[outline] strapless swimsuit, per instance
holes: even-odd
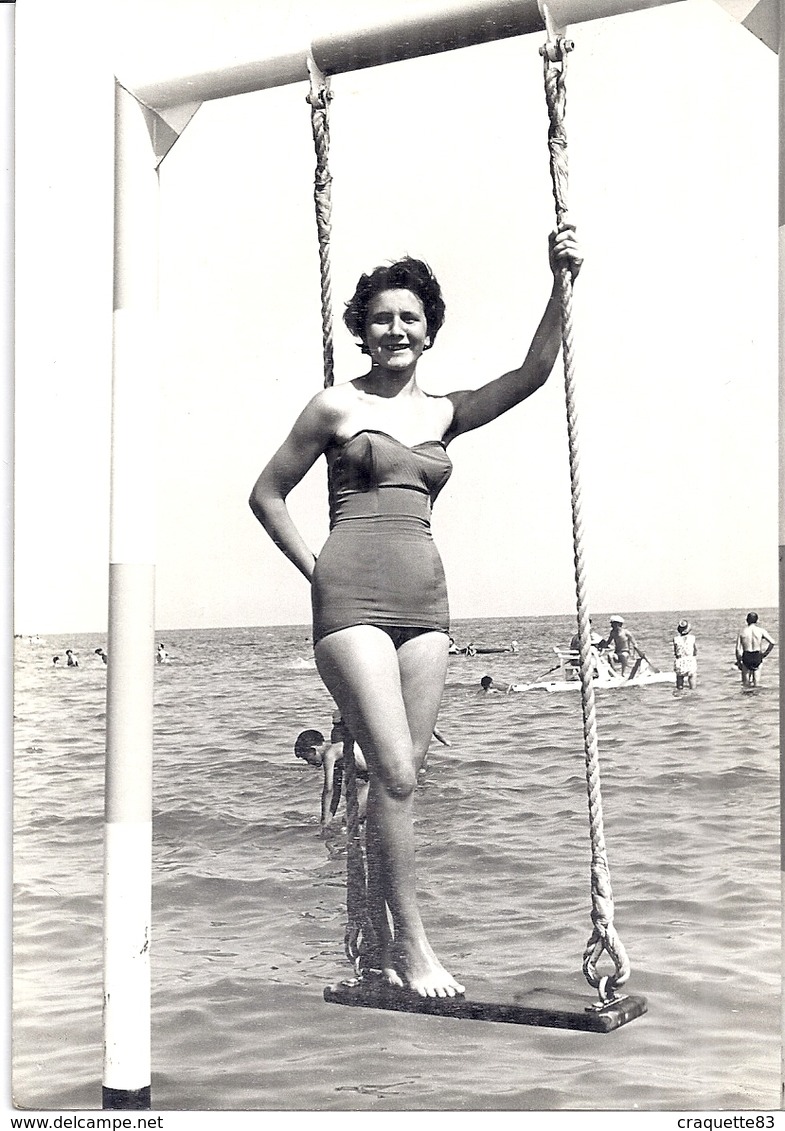
[[[388,629],[409,628],[449,632],[449,611],[443,566],[430,532],[431,505],[451,475],[452,465],[443,443],[435,440],[408,447],[383,431],[362,430],[341,445],[333,445],[327,452],[329,479],[331,532],[318,558],[312,580],[313,638],[315,643],[328,634],[352,626],[366,624]]]

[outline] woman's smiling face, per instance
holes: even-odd
[[[379,292],[369,302],[365,325],[365,344],[373,364],[392,371],[404,370],[415,364],[429,343],[427,321],[421,299],[408,289],[392,289]]]

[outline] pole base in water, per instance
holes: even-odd
[[[129,1090],[105,1087],[102,1087],[102,1110],[136,1110],[140,1111],[151,1110],[151,1087],[147,1086],[137,1090]]]
[[[457,997],[435,998],[423,997],[413,991],[390,986],[379,978],[368,977],[364,979],[347,981],[324,988],[324,999],[327,1003],[420,1014],[463,1020],[486,1021],[604,1033],[614,1030],[647,1012],[646,998],[634,995],[621,995],[614,1001],[604,1005],[578,993],[556,991],[540,987],[528,990],[506,987],[499,992],[484,987]]]

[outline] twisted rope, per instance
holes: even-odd
[[[331,188],[332,180],[329,168],[329,104],[332,98],[329,79],[321,73],[313,58],[309,55],[307,61],[310,80],[310,91],[307,99],[311,107],[311,121],[316,157],[316,164],[314,180],[314,198],[320,261],[322,328],[324,376],[324,386],[329,388],[334,382],[332,286],[330,247],[332,208]]]
[[[346,956],[353,964],[358,975],[376,962],[377,954],[376,937],[368,911],[366,872],[360,827],[353,738],[347,733],[343,746],[347,809],[347,921],[344,937],[344,948]]]
[[[324,388],[334,384],[334,367],[331,258],[330,253],[332,206],[331,192],[332,178],[329,167],[329,104],[332,98],[329,81],[309,54],[307,62],[310,79],[310,90],[307,99],[311,107],[311,121],[316,157],[314,180],[314,198],[320,261]],[[344,951],[358,973],[368,964],[369,954],[375,951],[375,936],[368,912],[366,871],[360,829],[354,742],[347,730],[343,745],[344,776],[347,808],[347,921],[344,937]]]
[[[613,923],[614,906],[604,837],[590,629],[587,599],[583,536],[582,495],[575,384],[572,271],[565,266],[558,274],[560,296],[571,493],[576,594],[580,661],[581,692],[591,848],[591,889],[593,930],[584,951],[583,972],[590,985],[597,988],[602,1002],[613,1000],[616,988],[624,984],[630,976],[629,960]],[[540,49],[544,62],[545,92],[549,118],[548,143],[558,231],[569,225],[566,200],[568,183],[567,142],[565,125],[566,93],[566,56],[574,44],[561,37],[552,39],[549,28],[548,42]],[[605,951],[614,963],[615,974],[601,977],[596,965]]]

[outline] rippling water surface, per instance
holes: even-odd
[[[569,1110],[776,1109],[779,1102],[780,1044],[778,713],[776,654],[765,665],[765,687],[743,695],[732,647],[745,610],[692,613],[700,650],[698,691],[676,695],[670,685],[597,694],[605,833],[616,905],[615,922],[633,965],[629,991],[647,996],[649,1013],[607,1036],[327,1006],[321,990],[351,972],[343,956],[345,836],[338,830],[322,836],[318,823],[319,773],[292,756],[293,737],[306,726],[329,728],[331,704],[314,668],[308,629],[293,626],[163,633],[173,662],[155,667],[153,1097],[156,1110]],[[476,694],[481,675],[517,681],[533,680],[554,663],[551,646],[572,634],[569,617],[456,622],[457,642],[520,643],[519,654],[452,658],[439,726],[453,743],[449,750],[434,743],[418,798],[418,857],[424,919],[444,963],[471,987],[540,984],[592,995],[579,970],[590,930],[589,841],[579,694],[532,693],[485,698]],[[101,915],[105,669],[93,650],[106,640],[88,635],[16,642],[14,896],[14,1096],[19,1107],[96,1109],[101,1103]],[[629,623],[653,663],[670,668],[670,636],[682,612],[631,615]],[[55,668],[50,659],[69,645],[81,655],[79,670]],[[775,627],[771,609],[760,620]]]

